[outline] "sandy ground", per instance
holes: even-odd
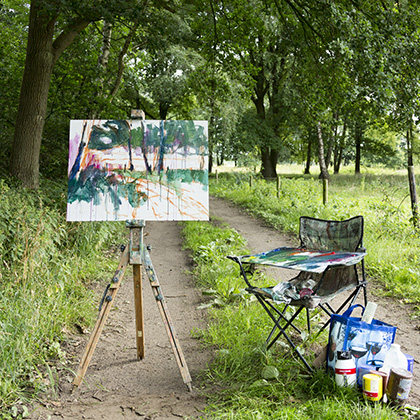
[[[206,405],[205,382],[202,372],[212,360],[212,351],[202,348],[198,340],[192,337],[191,330],[206,328],[206,313],[199,307],[203,300],[199,291],[194,288],[193,280],[188,273],[191,263],[187,252],[183,250],[180,228],[176,222],[146,222],[144,243],[152,245],[151,258],[193,381],[193,391],[189,392],[182,379],[147,277],[143,273],[143,290],[145,326],[145,359],[136,360],[133,284],[131,270],[127,271],[111,312],[86,374],[84,382],[74,391],[72,385],[73,375],[71,370],[61,370],[57,380],[58,391],[31,413],[29,418],[34,420],[79,419],[108,420],[131,419],[157,420],[204,417],[203,412]],[[210,216],[222,219],[247,239],[249,248],[254,252],[268,250],[278,246],[295,245],[296,241],[267,226],[226,201],[210,197]],[[410,318],[409,308],[396,301],[377,297],[371,293],[368,298],[379,304],[376,318],[398,326],[396,340],[404,351],[415,357],[414,373],[418,372],[420,356],[419,320]],[[89,336],[88,332],[71,338],[65,349],[68,355],[72,356],[72,370],[76,371]],[[415,376],[409,402],[413,406],[420,406],[420,378]],[[99,300],[103,290],[110,281],[113,273],[95,285]],[[285,278],[290,277],[290,272],[276,269],[275,273]]]

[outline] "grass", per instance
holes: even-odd
[[[58,183],[49,183],[39,192],[26,191],[15,187],[3,179],[0,183],[0,344],[0,415],[2,419],[17,418],[25,413],[25,404],[44,391],[54,392],[54,366],[58,360],[66,369],[67,357],[61,346],[62,340],[78,327],[90,325],[94,319],[95,306],[93,293],[89,289],[89,283],[111,269],[111,259],[105,259],[104,250],[121,241],[123,232],[120,224],[95,224],[65,223],[65,192]]]
[[[308,375],[299,361],[295,360],[288,347],[281,340],[267,352],[264,347],[264,340],[271,328],[271,324],[258,303],[243,291],[238,269],[226,256],[247,253],[244,240],[237,232],[213,219],[213,223],[199,222],[184,223],[183,232],[186,247],[191,251],[195,263],[194,274],[198,285],[208,294],[212,293],[209,303],[209,325],[205,330],[195,331],[195,335],[201,339],[204,345],[214,348],[216,352],[215,361],[206,372],[205,382],[213,385],[212,390],[220,388],[220,392],[210,392],[206,418],[223,419],[334,419],[341,418],[358,420],[363,419],[398,419],[401,415],[389,407],[366,403],[356,389],[338,387],[332,378],[323,371],[318,371],[312,376]],[[311,344],[309,340],[303,347],[311,359]],[[318,340],[320,345],[326,344],[327,333],[323,333]]]
[[[65,223],[66,194],[62,182],[47,182],[38,193],[18,189],[9,180],[0,180],[0,353],[0,417],[6,419],[26,417],[25,405],[44,391],[54,394],[55,366],[58,360],[65,367],[68,357],[62,349],[62,342],[76,327],[90,325],[94,317],[95,305],[88,283],[115,269],[115,261],[103,251],[121,242],[125,232],[123,225],[116,223]],[[280,340],[268,353],[262,345],[270,327],[260,306],[245,292],[236,266],[225,255],[247,253],[245,239],[218,221],[213,223],[185,223],[184,228],[185,246],[191,250],[196,264],[194,274],[200,287],[208,297],[209,329],[194,332],[205,344],[216,349],[215,363],[204,373],[220,392],[212,393],[207,414],[210,418],[225,419],[368,419],[394,419],[399,415],[387,407],[366,404],[356,390],[339,388],[322,371],[310,378]],[[278,198],[275,182],[265,182],[249,172],[220,173],[218,184],[211,180],[211,193],[234,201],[278,228],[297,235],[299,215],[327,218],[345,218],[363,213],[366,222],[365,243],[368,249],[367,267],[370,275],[380,279],[386,292],[418,306],[420,292],[418,267],[419,239],[410,222],[410,211],[407,197],[408,189],[405,174],[375,174],[366,172],[358,177],[345,173],[331,179],[328,205],[322,205],[322,187],[316,177],[300,175],[294,168],[282,168],[281,190]],[[311,359],[311,341],[305,346],[307,354]],[[326,343],[326,333],[318,340],[321,345]],[[249,186],[250,175],[254,186]]]

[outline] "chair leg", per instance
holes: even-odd
[[[271,331],[266,340],[267,344],[270,341],[273,335],[277,329],[277,324],[279,324],[281,320],[288,321],[284,314],[288,306],[289,305],[285,305],[283,311],[279,311],[275,306],[268,301],[264,301],[264,304],[268,305],[271,309],[279,315],[277,319],[277,321]],[[295,331],[299,334],[301,334],[301,330],[292,323],[289,325],[296,330]]]
[[[330,313],[335,313],[335,312],[331,305],[327,302],[323,305],[325,305],[327,307],[330,312],[329,316],[330,315],[332,314]],[[323,307],[322,305],[319,306]],[[323,309],[325,310],[324,307]]]
[[[291,326],[294,320],[299,314],[303,310],[303,306],[299,308],[291,318],[287,322],[284,327],[281,327],[276,318],[266,306],[261,297],[257,296],[257,298],[260,302],[267,313],[275,324],[279,331],[275,338],[269,343],[267,343],[267,350],[274,344],[282,334],[286,340],[296,354],[311,374],[313,370],[303,356],[299,351],[297,347],[292,341],[285,331],[289,326]]]
[[[276,328],[280,330],[279,331],[275,337],[269,343],[269,339],[266,340],[267,345],[267,349],[269,349],[278,339],[282,334],[285,335],[285,331],[289,326],[293,325],[293,322],[298,315],[299,315],[303,308],[304,307],[299,307],[299,308],[295,313],[286,323],[282,328],[278,322],[273,316],[272,319],[276,324]]]
[[[365,283],[362,287],[363,287],[364,302],[365,306],[365,308],[368,302],[367,293],[367,288]]]

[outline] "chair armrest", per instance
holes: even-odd
[[[250,282],[248,276],[246,275],[252,276],[255,270],[255,264],[249,263],[242,264],[242,263],[239,257],[235,256],[227,256],[228,259],[230,259],[238,264],[240,269],[240,272],[246,283],[248,287],[254,287]]]

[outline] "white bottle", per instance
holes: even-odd
[[[335,379],[336,383],[340,386],[353,386],[356,382],[356,367],[354,362],[351,356],[351,353],[347,351],[337,351],[337,360],[335,366]]]
[[[401,350],[399,344],[393,343],[388,351],[385,356],[383,366],[378,370],[384,372],[389,376],[391,368],[400,368],[407,369],[407,358]]]
[[[372,302],[368,302],[366,307],[363,313],[362,319],[360,320],[369,324],[372,323],[373,318],[376,310],[377,308],[377,304]]]

